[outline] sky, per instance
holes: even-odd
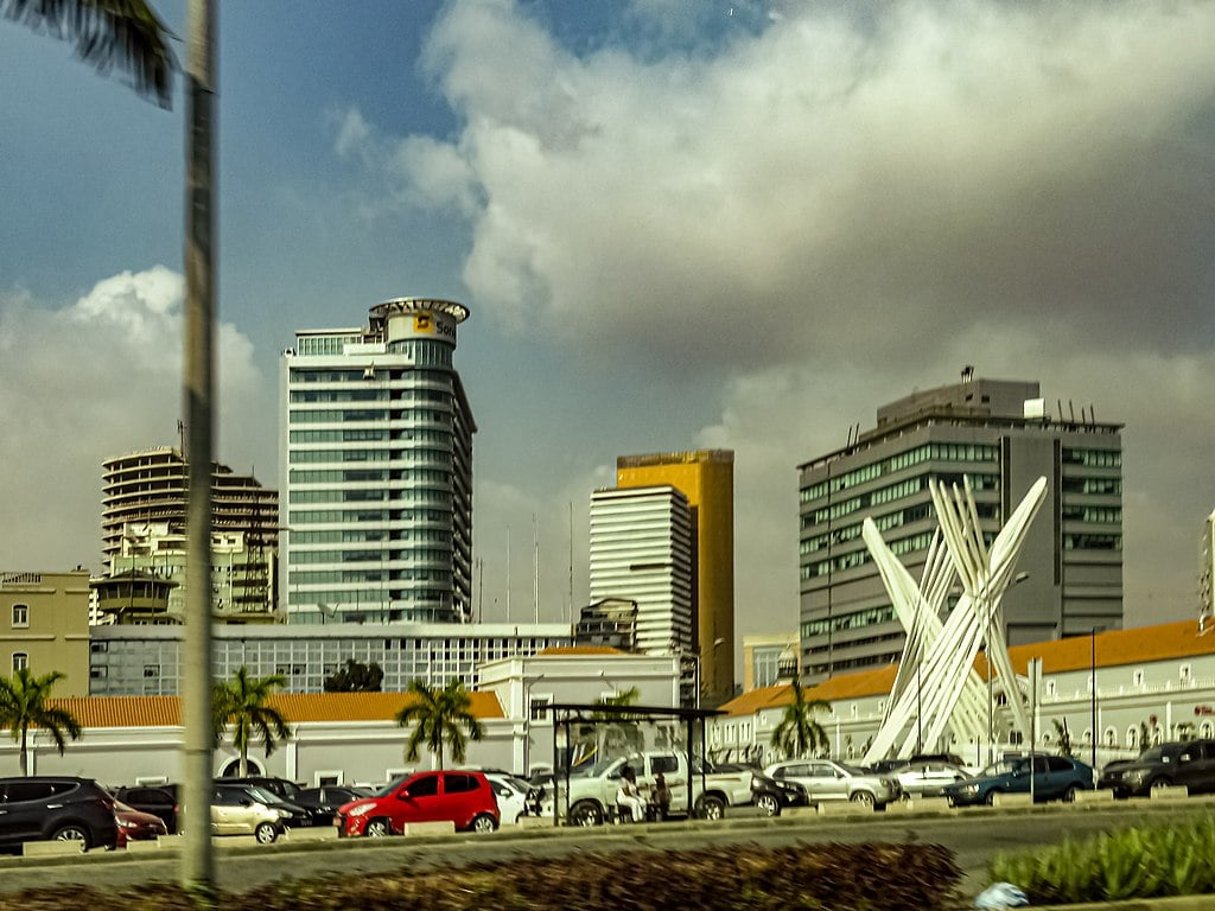
[[[956,381],[967,363],[982,377],[1040,380],[1046,400],[1093,407],[1097,420],[1124,422],[1124,556],[1127,624],[1173,620],[1196,612],[1201,523],[1215,505],[1215,423],[1210,419],[1215,379],[1215,4],[1181,0],[1089,3],[602,0],[364,0],[357,4],[267,0],[220,4],[219,161],[220,460],[276,484],[278,361],[296,329],[364,325],[369,306],[395,296],[447,296],[470,306],[455,357],[476,417],[474,550],[484,562],[483,617],[505,618],[508,528],[512,539],[511,620],[532,617],[532,515],[539,533],[541,620],[567,616],[572,550],[575,605],[585,604],[589,493],[613,482],[617,455],[718,446],[736,451],[736,596],[739,634],[795,629],[798,613],[797,464],[844,445],[850,425],[873,426],[876,407],[913,391]],[[175,441],[180,395],[183,102],[166,112],[72,58],[70,45],[0,20],[0,505],[0,569],[100,566],[100,464],[105,457]],[[155,3],[176,35],[185,35],[184,0]]]

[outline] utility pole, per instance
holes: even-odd
[[[1096,665],[1096,636],[1097,630],[1095,626],[1091,628],[1090,645],[1091,681],[1091,728],[1092,732],[1091,745],[1091,767],[1095,777],[1097,773],[1097,688]]]
[[[187,589],[183,676],[185,842],[181,854],[180,878],[184,886],[207,899],[214,895],[215,875],[210,813],[213,755],[212,727],[211,528],[212,521],[211,478],[214,411],[215,240],[213,148],[213,103],[217,88],[215,60],[216,5],[208,0],[190,0],[188,8],[188,35],[186,143],[185,252],[186,292],[184,356],[184,409],[188,435]]]

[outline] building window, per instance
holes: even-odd
[[[105,679],[108,675],[108,668],[104,666],[94,666],[90,668],[90,677],[93,679]]]
[[[1107,747],[1114,747],[1117,745],[1116,728],[1110,727],[1106,729],[1104,736],[1104,745]]]
[[[1132,677],[1133,685],[1136,686],[1143,686],[1145,677],[1144,670],[1142,669],[1137,669],[1133,671]]]
[[[12,628],[29,628],[29,606],[26,604],[14,604],[12,607]]]
[[[160,671],[159,665],[145,665],[143,669],[143,678],[155,678],[159,676]]]
[[[1055,680],[1048,680],[1046,683],[1046,695],[1051,696],[1055,696],[1057,691],[1057,684]]]
[[[1131,726],[1127,728],[1126,737],[1126,743],[1128,748],[1137,748],[1139,745],[1139,728],[1136,726]]]
[[[548,714],[547,707],[553,700],[552,695],[531,694],[529,701],[529,718],[531,722],[538,723],[545,723],[548,719]]]
[[[1187,683],[1191,681],[1192,677],[1192,668],[1190,664],[1183,664],[1179,666],[1179,678],[1182,683]]]
[[[11,664],[13,672],[28,669],[28,654],[23,652],[13,652],[12,657]]]

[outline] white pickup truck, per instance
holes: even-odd
[[[565,778],[559,777],[544,798],[541,809],[542,815],[552,816],[554,791],[559,799],[558,812],[564,817],[567,805],[573,825],[597,826],[616,813],[616,798],[625,765],[632,767],[643,798],[648,800],[653,791],[655,777],[661,771],[671,792],[670,815],[686,815],[688,803],[688,778],[686,755],[667,752],[648,752],[603,761],[571,775],[567,802]],[[693,812],[705,819],[718,819],[724,817],[726,806],[750,803],[752,774],[748,772],[705,772],[702,778],[699,758],[695,758],[692,779]]]

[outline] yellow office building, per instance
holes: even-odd
[[[677,488],[687,499],[692,515],[693,534],[696,539],[693,602],[693,641],[698,645],[701,658],[702,690],[706,704],[716,704],[732,697],[734,682],[734,595],[733,450],[700,450],[621,457],[617,460],[617,488],[632,488],[667,485]]]

